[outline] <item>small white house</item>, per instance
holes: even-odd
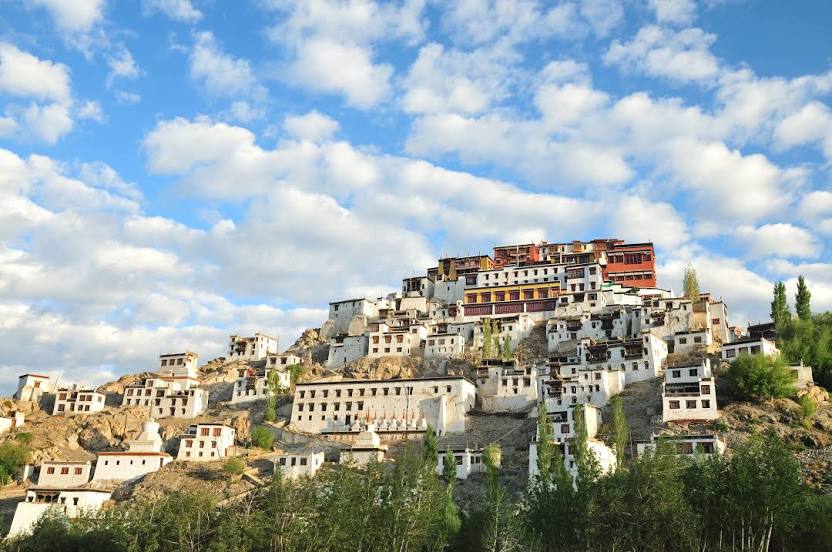
[[[238,370],[238,379],[235,381],[230,402],[232,404],[236,404],[258,400],[264,400],[268,398],[270,394],[268,383],[269,374],[276,373],[280,387],[288,390],[291,384],[291,374],[284,369],[264,367],[244,366]]]
[[[341,453],[338,463],[353,463],[359,466],[364,466],[374,461],[380,462],[384,460],[385,454],[388,448],[387,445],[381,444],[380,438],[376,431],[375,427],[372,423],[367,425],[365,429],[359,433],[354,443],[350,449]]]
[[[251,361],[262,360],[269,354],[276,354],[278,349],[278,339],[259,332],[253,336],[247,337],[235,335],[230,336],[228,353],[226,361]]]
[[[233,449],[235,438],[235,429],[224,424],[198,424],[191,425],[187,433],[181,438],[179,450],[177,456],[177,460],[194,461],[214,461],[223,459],[229,456],[235,456]]]
[[[285,453],[278,455],[274,460],[275,473],[279,470],[282,476],[289,479],[296,479],[303,476],[313,477],[324,463],[324,451],[317,452]]]
[[[331,338],[329,342],[329,351],[326,366],[330,368],[343,366],[354,360],[367,356],[369,339],[367,335],[358,335],[354,336],[342,335],[338,335]]]
[[[642,456],[646,451],[655,451],[658,439],[663,439],[676,449],[678,455],[685,456],[700,456],[707,457],[717,454],[722,454],[725,449],[725,443],[715,434],[704,434],[700,435],[669,435],[658,437],[654,435],[649,442],[641,442],[637,443],[637,452],[638,456]]]
[[[454,457],[456,472],[456,478],[465,480],[474,473],[486,472],[486,466],[484,458],[484,453],[482,449],[470,449],[466,447],[453,449],[451,451]],[[436,473],[440,475],[444,473],[444,464],[447,452],[439,451]]]
[[[408,327],[391,329],[382,323],[378,331],[368,333],[369,343],[368,358],[378,358],[392,356],[407,356],[421,351],[421,345],[428,335],[428,329],[423,325],[412,325]]]
[[[7,433],[13,429],[22,427],[24,424],[25,417],[24,412],[16,411],[7,417],[0,417],[0,434]]]
[[[663,422],[683,420],[713,420],[718,418],[715,385],[711,370],[710,359],[704,359],[668,366],[665,371],[662,387]]]
[[[88,388],[83,388],[74,383],[71,387],[59,389],[56,393],[52,414],[56,415],[60,414],[67,415],[82,413],[88,413],[101,411],[105,405],[105,395]]]
[[[477,390],[484,412],[518,412],[526,410],[538,400],[538,388],[537,384],[538,376],[536,366],[529,365],[519,368],[515,360],[505,361],[493,359],[485,359],[477,369]]]
[[[443,333],[428,336],[425,347],[424,358],[448,358],[461,356],[464,352],[465,342],[465,338],[461,335],[454,333]]]
[[[92,463],[89,461],[46,461],[41,464],[37,484],[39,487],[48,488],[69,488],[78,487],[89,482],[92,472]]]
[[[14,395],[15,400],[25,401],[38,402],[44,392],[46,392],[50,381],[48,376],[36,374],[24,374],[19,377],[17,390]]]
[[[763,337],[757,338],[745,338],[732,342],[723,344],[721,348],[721,358],[729,362],[742,354],[747,354],[751,355],[758,354],[762,354],[768,356],[779,354],[776,344],[772,341]]]
[[[143,381],[132,384],[125,388],[122,402],[122,406],[145,406],[154,418],[170,417],[183,418],[192,418],[203,414],[207,407],[209,395],[207,390],[196,387],[190,378],[181,380],[172,380],[164,378],[148,378]]]
[[[674,353],[689,353],[709,347],[713,344],[712,334],[710,328],[704,328],[706,329],[681,331],[674,334]]]
[[[156,471],[172,461],[172,457],[168,454],[161,451],[163,442],[159,432],[159,424],[153,420],[143,422],[142,431],[137,438],[128,441],[128,451],[99,452],[92,480],[129,481],[141,478],[145,475]]]
[[[70,519],[74,519],[83,511],[96,511],[112,496],[109,491],[86,489],[70,489],[42,488],[38,487],[28,489],[24,500],[17,505],[10,529],[7,538],[13,537],[30,532],[33,527],[40,517],[49,509],[56,509]]]

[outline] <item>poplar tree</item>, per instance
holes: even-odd
[[[482,320],[482,331],[483,335],[482,352],[482,358],[489,358],[491,353],[492,339],[492,334],[491,319],[486,318]]]
[[[699,301],[700,293],[696,270],[690,263],[685,267],[683,281],[683,287],[686,298],[687,297],[694,303]]]
[[[791,314],[788,307],[785,284],[781,281],[775,283],[773,291],[773,299],[771,303],[771,320],[775,323],[776,327],[780,328],[791,319]]]
[[[811,311],[810,302],[811,294],[805,282],[804,278],[801,274],[798,278],[795,306],[797,314],[800,319],[805,321],[811,319]]]
[[[429,423],[428,425],[422,443],[422,458],[425,464],[431,467],[432,471],[438,465],[438,444],[435,430]]]
[[[618,467],[622,467],[624,460],[624,454],[629,441],[629,432],[626,417],[623,408],[623,402],[620,396],[616,395],[611,401],[612,406],[611,427],[612,438],[616,454]]]
[[[511,360],[513,352],[512,349],[510,336],[506,335],[503,341],[502,350],[502,355],[504,360]]]
[[[545,485],[549,484],[554,445],[552,441],[553,435],[553,424],[548,420],[548,416],[545,401],[539,402],[537,411],[538,417],[537,461],[538,472],[538,477],[542,484]]]

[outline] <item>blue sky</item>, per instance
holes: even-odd
[[[488,252],[494,243],[547,239],[553,241],[609,236],[656,242],[660,285],[678,288],[684,266],[693,262],[704,288],[726,299],[733,324],[766,319],[772,283],[781,278],[792,290],[798,273],[807,276],[816,309],[832,308],[832,265],[828,259],[832,222],[832,40],[832,6],[827,2],[693,1],[681,0],[459,1],[138,0],[123,2],[100,0],[0,1],[0,384],[9,391],[19,372],[65,370],[65,378],[96,382],[130,371],[152,369],[157,354],[191,348],[205,360],[222,353],[228,333],[262,331],[280,335],[283,349],[305,328],[321,324],[329,300],[396,289],[402,277],[423,271],[438,255]]]

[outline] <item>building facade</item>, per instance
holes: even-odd
[[[181,438],[179,450],[176,459],[187,461],[214,461],[221,460],[229,456],[235,456],[234,444],[235,440],[235,429],[224,424],[197,424],[191,426],[186,434]]]

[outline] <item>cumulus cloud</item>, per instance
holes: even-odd
[[[195,43],[189,59],[189,65],[190,77],[204,87],[207,92],[212,95],[232,97],[249,93],[257,82],[252,69],[247,59],[236,58],[221,51],[212,33],[207,31],[198,33],[195,37]]]
[[[748,257],[757,259],[772,256],[788,258],[795,257],[799,258],[816,257],[820,254],[821,243],[807,230],[787,223],[764,224],[760,227],[742,226],[735,230],[735,235],[743,246]]]
[[[639,72],[654,77],[661,77],[680,82],[712,82],[719,74],[719,63],[708,48],[716,39],[716,35],[707,33],[697,28],[690,28],[677,31],[655,26],[641,28],[631,42],[614,41],[604,56],[605,63],[620,66],[624,71]]]
[[[0,90],[7,93],[17,96],[34,98],[40,100],[49,100],[64,103],[68,102],[70,98],[70,80],[68,68],[62,64],[40,59],[30,53],[20,50],[12,44],[0,42]]]
[[[339,126],[338,122],[316,111],[312,111],[304,115],[294,116],[288,116],[284,122],[284,127],[289,133],[298,138],[318,142],[331,138],[334,133],[338,130]]]
[[[203,15],[201,11],[195,7],[190,0],[143,0],[142,5],[145,12],[149,14],[156,13],[161,13],[174,20],[187,23],[194,23],[200,20]]]
[[[142,70],[136,63],[131,53],[127,48],[122,46],[116,51],[107,56],[107,63],[109,70],[106,80],[107,86],[111,86],[116,79],[135,79],[143,74]]]
[[[649,7],[654,11],[658,23],[676,24],[683,25],[691,23],[696,15],[697,7],[694,0],[649,0]]]
[[[66,31],[79,32],[87,31],[94,25],[103,19],[105,0],[32,0],[31,4],[43,7],[49,11],[58,27]]]

